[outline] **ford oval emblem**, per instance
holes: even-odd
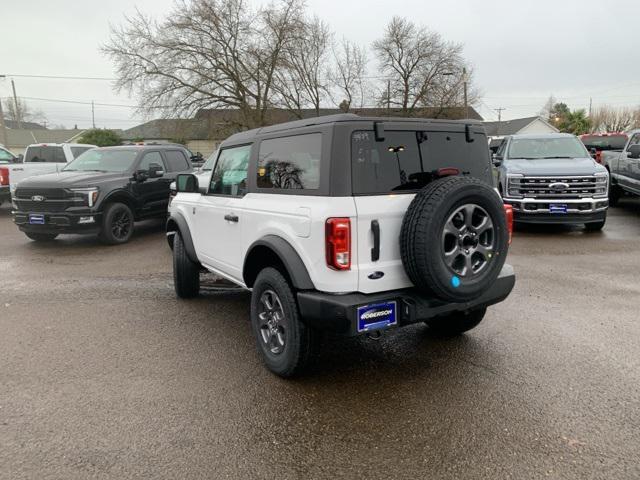
[[[566,183],[562,182],[555,182],[557,183],[552,183],[549,185],[549,189],[553,190],[555,192],[563,192],[569,189],[570,185]]]
[[[368,278],[372,280],[376,280],[381,278],[384,276],[384,272],[380,271],[376,271],[368,275]]]
[[[45,200],[45,197],[40,195],[36,195],[31,197],[31,200],[37,202],[41,202]]]

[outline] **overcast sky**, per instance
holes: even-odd
[[[464,44],[464,55],[475,68],[477,85],[483,93],[479,111],[489,121],[497,118],[496,108],[503,107],[503,119],[536,115],[550,94],[574,108],[588,108],[590,96],[594,105],[640,106],[640,64],[638,57],[640,38],[635,23],[640,16],[640,0],[583,1],[565,0],[494,0],[483,2],[468,0],[433,1],[427,0],[397,0],[393,2],[368,0],[308,0],[309,11],[328,21],[338,39],[344,36],[367,46],[379,36],[392,15],[402,15],[441,33],[445,39]],[[45,75],[113,78],[113,65],[99,52],[99,46],[109,38],[109,23],[121,23],[124,14],[133,12],[136,6],[142,11],[160,16],[168,12],[174,0],[20,0],[0,0],[4,40],[0,44],[0,74],[13,75],[17,91],[32,107],[45,113],[50,125],[89,127],[91,123],[91,106],[87,105],[40,100],[45,99],[125,105],[135,105],[135,99],[113,93],[110,81],[90,80],[64,80],[25,78],[17,75]],[[146,120],[137,118],[132,108],[96,105],[96,126],[114,128],[127,128]],[[11,95],[10,77],[0,80],[0,97]],[[377,74],[373,63],[369,73]]]

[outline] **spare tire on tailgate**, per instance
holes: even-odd
[[[474,178],[455,176],[450,176],[433,181],[416,194],[405,215],[402,226],[400,242],[402,261],[409,278],[418,289],[446,301],[461,302],[472,300],[479,297],[491,287],[503,267],[508,249],[508,233],[503,203],[496,191],[486,184]]]

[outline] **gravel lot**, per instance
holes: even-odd
[[[509,258],[519,277],[510,299],[491,309],[482,325],[466,335],[452,340],[437,339],[423,326],[410,327],[379,339],[328,339],[305,379],[282,381],[261,367],[250,332],[248,294],[209,291],[194,301],[178,301],[172,290],[171,259],[160,221],[141,225],[130,244],[119,247],[103,247],[94,237],[66,236],[47,246],[30,241],[13,226],[7,205],[0,208],[0,478],[240,478],[288,479],[343,478],[489,478],[628,479],[640,477],[640,202],[628,200],[612,211],[603,233],[589,234],[573,228],[533,228],[517,231]]]

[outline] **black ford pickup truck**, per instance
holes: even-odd
[[[180,146],[172,145],[154,145],[98,148],[85,152],[59,172],[26,179],[18,184],[13,197],[14,205],[13,218],[16,225],[31,239],[37,241],[50,241],[63,233],[84,234],[98,234],[100,239],[108,244],[118,244],[127,242],[133,233],[134,221],[166,215],[169,196],[169,186],[178,173],[192,172],[189,152]]]

